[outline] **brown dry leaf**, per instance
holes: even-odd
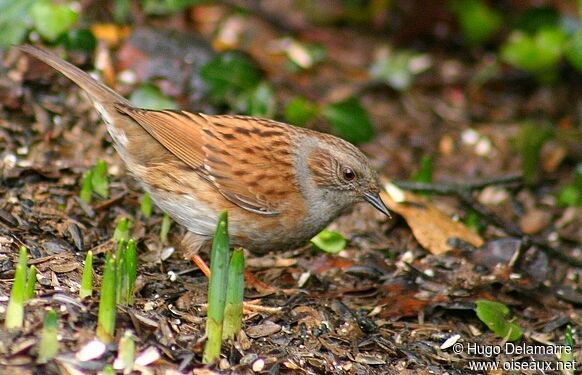
[[[391,193],[381,192],[381,197],[390,209],[402,216],[407,222],[411,229],[415,237],[422,247],[436,255],[444,253],[452,249],[447,242],[449,238],[455,237],[467,242],[476,247],[480,247],[483,243],[482,238],[477,234],[473,232],[461,222],[456,222],[442,212],[431,203],[422,198],[410,192],[406,192],[387,182],[384,187]]]

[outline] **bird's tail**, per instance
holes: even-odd
[[[25,45],[16,47],[21,51],[26,53],[40,60],[49,65],[70,79],[87,92],[93,101],[100,103],[106,103],[108,102],[129,105],[131,103],[108,87],[92,78],[90,75],[68,62],[67,62],[53,54],[37,47],[30,45]]]

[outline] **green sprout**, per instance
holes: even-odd
[[[47,362],[53,358],[58,354],[59,347],[58,336],[58,330],[57,313],[53,309],[49,309],[45,317],[43,327],[41,333],[41,337],[38,349],[38,355],[37,362],[42,364]]]
[[[116,261],[114,257],[108,255],[105,262],[103,276],[101,286],[101,294],[99,304],[97,328],[97,336],[102,342],[109,343],[113,341],[116,319],[116,265]]]
[[[152,213],[152,203],[151,196],[147,191],[142,197],[141,205],[140,208],[142,215],[146,218],[147,218],[151,217]]]
[[[572,332],[572,327],[568,324],[566,328],[565,337],[565,347],[560,355],[560,361],[564,363],[565,374],[575,374],[575,368],[574,345],[574,340]],[[572,366],[568,370],[566,363],[568,363]]]
[[[82,201],[88,204],[90,204],[92,200],[93,189],[93,185],[92,181],[93,177],[93,172],[92,170],[88,170],[84,175],[82,181],[82,187],[80,193],[80,197]]]
[[[34,298],[35,286],[37,279],[36,277],[37,271],[36,267],[32,264],[29,269],[28,269],[26,282],[25,301]]]
[[[103,198],[109,198],[109,186],[107,166],[104,160],[100,159],[94,167],[93,169],[92,180],[93,191]]]
[[[123,275],[127,273],[125,261],[126,240],[120,240],[117,245],[117,250],[115,254],[116,268],[116,285],[116,304],[126,304],[122,302],[123,298],[122,294],[123,284]]]
[[[92,251],[88,251],[85,260],[83,270],[81,283],[81,287],[79,293],[80,298],[83,299],[92,295],[93,287],[93,256]]]
[[[239,248],[234,250],[231,258],[228,276],[228,282],[226,294],[226,303],[224,313],[223,331],[222,336],[224,340],[229,339],[233,339],[236,334],[240,331],[242,324],[242,316],[244,292],[244,254],[243,250]]]
[[[121,218],[118,222],[113,235],[113,239],[118,242],[123,240],[124,241],[128,241],[129,239],[129,229],[131,225],[131,221],[127,218]]]
[[[168,242],[168,236],[171,226],[171,222],[172,224],[171,218],[166,214],[164,214],[162,221],[160,232],[160,241],[164,244]]]
[[[227,211],[222,211],[219,218],[212,245],[211,256],[211,274],[208,289],[208,307],[206,329],[207,341],[203,355],[203,363],[212,363],[219,357],[222,343],[223,320],[225,310],[226,294],[228,278],[229,248],[228,226]]]
[[[21,246],[19,250],[19,260],[16,268],[13,285],[9,302],[7,307],[5,321],[5,329],[18,329],[22,327],[24,320],[24,305],[27,295],[26,289],[27,283],[27,251],[26,247]]]
[[[129,374],[132,370],[134,366],[135,352],[135,343],[131,331],[125,331],[124,335],[120,340],[117,361],[119,361],[123,367],[123,374]]]
[[[118,247],[116,255],[117,265],[117,303],[123,305],[131,305],[134,301],[135,282],[137,277],[137,250],[135,241],[131,238],[126,245],[125,241],[120,241]]]

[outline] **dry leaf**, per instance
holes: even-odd
[[[480,247],[483,243],[482,238],[460,222],[456,222],[442,212],[431,203],[422,198],[410,192],[406,192],[401,190],[390,183],[384,185],[390,194],[383,191],[380,196],[390,209],[400,215],[405,219],[412,230],[415,237],[422,247],[434,254],[441,254],[452,249],[447,242],[449,238],[455,237],[467,242],[476,247]],[[395,191],[399,191],[395,196]]]

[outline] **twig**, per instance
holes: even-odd
[[[433,193],[433,194],[444,195],[458,194],[462,192],[470,192],[482,189],[489,186],[506,185],[522,185],[522,175],[509,175],[505,176],[485,179],[476,182],[460,183],[451,183],[447,184],[439,183],[425,183],[405,181],[393,181],[394,184],[404,189],[411,191]]]

